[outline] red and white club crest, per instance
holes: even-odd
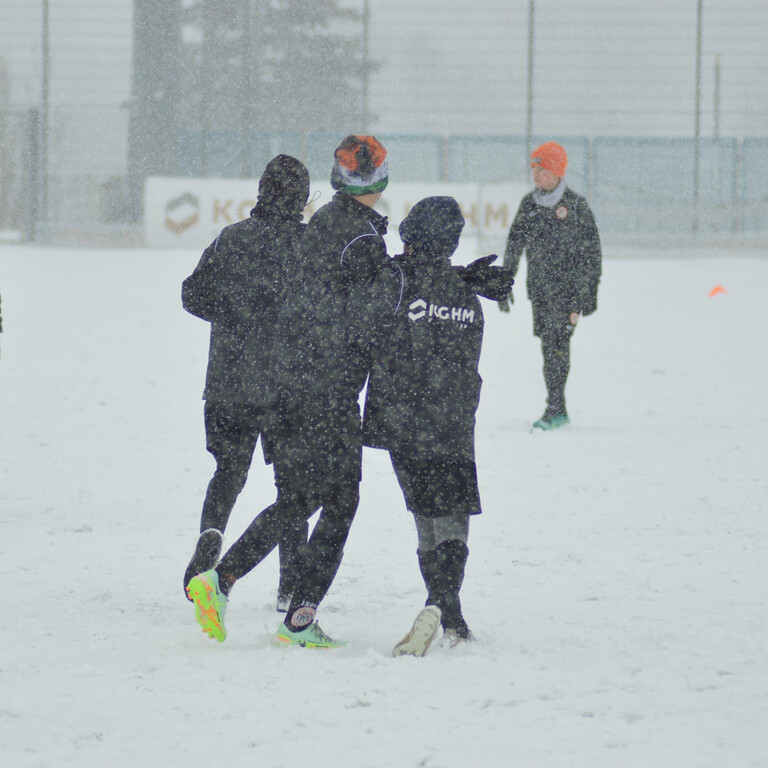
[[[557,218],[563,220],[568,216],[568,209],[564,206],[559,206],[556,210],[556,214]]]

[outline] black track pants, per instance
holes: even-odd
[[[302,568],[289,613],[302,605],[318,605],[326,595],[335,577],[341,562],[345,545],[359,502],[359,484],[355,482],[336,487],[323,501],[321,513],[301,558]]]
[[[207,448],[216,460],[216,470],[208,486],[202,512],[200,528],[201,532],[211,528],[224,532],[238,496],[244,488],[261,428],[258,408],[245,404],[214,401],[205,401],[205,420]],[[293,510],[299,507],[303,511],[300,503],[288,503],[284,500],[277,512],[269,514],[259,525],[269,530],[268,539],[275,538],[275,544],[270,547],[269,551],[279,544],[280,550],[280,594],[289,594],[293,591],[301,545],[306,544],[308,529],[306,519],[310,514],[294,519],[279,510],[286,506]]]
[[[205,401],[205,422],[207,449],[216,460],[216,469],[207,489],[201,517],[200,532],[212,528],[224,532],[236,501],[246,482],[260,430],[257,408],[248,404]]]
[[[541,341],[543,360],[543,371],[547,394],[547,414],[552,415],[561,415],[566,413],[565,389],[570,367],[570,347],[571,333],[561,332],[562,333],[543,335]]]
[[[280,544],[286,541],[295,541],[298,532],[306,531],[307,520],[317,508],[303,496],[278,491],[278,499],[257,516],[242,535],[223,556],[217,568],[220,574],[225,574],[237,580],[243,577],[261,562]],[[297,557],[291,559],[290,563],[295,573],[302,554],[302,547],[297,547]],[[295,575],[289,581],[296,582]]]
[[[318,520],[306,545],[299,548],[298,556],[294,562],[292,583],[293,599],[290,611],[301,605],[318,605],[325,596],[333,581],[340,565],[344,548],[359,502],[359,479],[354,477],[326,488],[318,493],[292,487],[289,482],[278,482],[278,497],[275,503],[262,512],[223,557],[217,569],[226,578],[239,579],[254,568],[282,541],[296,535],[296,531],[304,531],[308,520],[318,508],[322,507]]]

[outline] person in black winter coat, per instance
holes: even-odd
[[[268,163],[259,182],[259,198],[248,219],[226,227],[204,253],[193,274],[182,283],[182,304],[187,311],[211,323],[209,358],[204,394],[207,449],[216,459],[216,470],[209,484],[203,506],[197,547],[183,578],[185,590],[192,577],[213,567],[220,554],[223,534],[237,498],[245,484],[259,434],[265,456],[269,462],[269,447],[264,430],[268,364],[279,313],[288,293],[288,286],[297,269],[295,251],[305,226],[301,221],[309,193],[309,175],[304,165],[293,157],[281,154]],[[298,548],[306,539],[307,525],[287,530],[280,546],[280,581],[278,591],[278,608],[284,606],[293,590]]]
[[[273,458],[278,496],[276,502],[258,515],[238,541],[225,554],[216,569],[191,581],[201,600],[197,616],[205,632],[222,640],[225,636],[222,613],[233,585],[265,558],[278,541],[282,531],[307,520],[317,509],[322,508],[310,539],[302,552],[296,574],[298,583],[284,621],[275,637],[276,642],[313,647],[337,647],[342,644],[327,636],[314,619],[318,605],[328,591],[341,562],[343,548],[358,505],[362,442],[358,397],[367,376],[367,362],[356,347],[353,318],[347,313],[354,293],[366,287],[388,259],[384,238],[387,219],[373,209],[389,179],[385,148],[372,136],[347,136],[336,150],[331,182],[337,193],[310,219],[297,250],[297,270],[290,294],[278,317],[271,362],[271,403],[267,430],[274,442]],[[206,618],[211,605],[217,613],[211,621]]]
[[[481,385],[478,367],[483,335],[483,312],[474,290],[466,284],[448,261],[457,248],[464,221],[459,205],[452,197],[429,197],[416,204],[399,227],[406,253],[394,258],[373,284],[368,305],[374,308],[370,375],[366,396],[363,428],[365,445],[388,450],[408,508],[414,516],[418,539],[418,561],[428,594],[425,608],[418,616],[410,633],[394,648],[394,655],[424,655],[441,624],[452,645],[472,637],[462,613],[459,595],[468,554],[467,541],[470,516],[481,512],[475,461],[474,430]]]
[[[297,252],[298,271],[289,300],[284,303],[277,324],[271,363],[272,387],[267,430],[274,442],[273,457],[278,496],[276,502],[259,514],[213,570],[192,580],[196,594],[200,596],[197,618],[206,633],[224,640],[223,614],[232,586],[263,560],[274,547],[283,529],[305,522],[317,509],[322,509],[309,541],[302,549],[292,600],[275,642],[312,647],[337,647],[342,644],[327,636],[315,620],[317,608],[334,580],[358,505],[362,458],[362,430],[358,399],[369,372],[368,341],[365,335],[366,301],[373,279],[389,262],[384,239],[388,220],[373,209],[388,181],[386,150],[373,136],[347,136],[336,150],[331,182],[337,191],[330,202],[317,211],[307,226]],[[467,284],[498,299],[509,292],[511,280],[505,270],[492,266],[488,257],[457,272]]]
[[[567,162],[566,151],[556,142],[546,142],[532,153],[531,162],[536,188],[523,199],[509,232],[503,264],[515,275],[523,250],[527,256],[527,291],[533,307],[533,333],[541,339],[547,400],[546,410],[541,418],[534,422],[534,427],[547,430],[559,427],[569,422],[565,398],[565,387],[570,367],[570,340],[580,317],[592,314],[597,308],[597,294],[601,273],[601,244],[593,214],[584,198],[566,186],[564,178]],[[509,311],[510,297],[500,302],[502,311]]]

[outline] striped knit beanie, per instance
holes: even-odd
[[[352,196],[360,196],[383,191],[388,183],[388,164],[386,159],[387,151],[374,136],[350,135],[344,139],[334,152],[335,160],[330,179],[333,188]]]

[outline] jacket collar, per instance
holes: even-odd
[[[375,223],[383,222],[386,218],[385,216],[374,209],[365,205],[346,193],[340,191],[336,192],[332,200],[333,204],[338,206],[343,209],[365,218]]]

